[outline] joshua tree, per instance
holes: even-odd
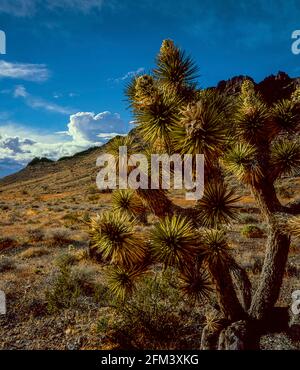
[[[213,89],[201,90],[196,87],[197,69],[192,60],[169,40],[165,40],[157,57],[155,70],[149,75],[135,76],[125,91],[137,125],[135,134],[141,138],[143,150],[153,153],[205,154],[205,189],[203,198],[188,209],[174,204],[165,190],[161,189],[152,190],[138,189],[135,194],[143,201],[134,200],[132,193],[118,192],[114,197],[115,207],[122,213],[106,214],[92,221],[91,233],[94,244],[114,266],[110,275],[110,282],[113,290],[124,298],[126,293],[132,293],[138,276],[148,270],[151,263],[160,263],[166,267],[171,266],[180,271],[179,285],[185,295],[189,295],[194,302],[203,300],[210,296],[213,286],[218,300],[217,309],[221,318],[216,325],[210,325],[215,329],[202,332],[207,335],[213,330],[214,341],[219,336],[219,348],[245,348],[249,345],[252,331],[272,310],[278,298],[282,282],[290,244],[290,232],[294,230],[299,234],[299,218],[288,221],[292,214],[297,214],[297,203],[290,207],[282,206],[276,194],[274,183],[282,175],[291,175],[300,168],[300,146],[297,136],[300,126],[300,107],[299,92],[295,91],[289,100],[283,100],[271,106],[265,103],[250,80],[244,80],[239,96],[226,96]],[[245,270],[239,266],[230,253],[225,228],[237,216],[238,208],[236,204],[238,197],[234,188],[230,188],[228,178],[233,175],[249,187],[268,226],[268,235],[263,266],[257,289],[252,297],[250,281]],[[147,237],[135,236],[132,218],[142,209],[144,204],[158,217],[158,222]],[[117,155],[115,142],[111,147],[111,152]],[[234,337],[235,345],[229,343],[229,336]],[[141,150],[141,146],[135,148],[132,144],[131,150]]]

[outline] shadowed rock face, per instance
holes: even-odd
[[[54,162],[54,161],[45,157],[39,158],[40,157],[36,157],[31,161],[29,162],[27,166],[33,166],[39,164],[50,163]]]
[[[296,87],[299,83],[299,79],[290,78],[285,72],[278,72],[277,76],[272,75],[266,78],[257,85],[258,90],[262,95],[265,101],[269,104],[271,104],[279,100],[284,99],[288,99],[294,91]]]
[[[237,76],[225,81],[220,81],[216,87],[216,89],[229,95],[235,95],[239,93],[241,89],[242,82],[246,79],[248,79],[252,81],[256,87],[256,89],[263,97],[267,104],[271,104],[279,100],[289,98],[296,88],[300,83],[300,78],[292,78],[288,76],[285,72],[278,72],[277,75],[271,75],[267,77],[259,83],[255,83],[251,77],[247,76]]]

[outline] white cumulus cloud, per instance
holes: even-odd
[[[20,169],[35,157],[46,157],[56,160],[64,156],[69,156],[94,146],[100,146],[116,135],[120,134],[124,134],[128,132],[129,127],[118,113],[113,113],[107,111],[97,114],[90,112],[81,112],[71,115],[65,131],[53,133],[43,133],[15,124],[0,124],[0,177]],[[25,92],[20,88],[17,93],[17,95],[23,96]]]
[[[73,137],[73,141],[81,143],[82,142],[95,142],[99,141],[99,138],[114,133],[120,133],[122,134],[127,132],[128,128],[124,121],[120,117],[119,113],[113,113],[106,111],[101,113],[97,114],[90,112],[79,112],[75,114],[70,116],[70,121],[68,124],[68,134]]]

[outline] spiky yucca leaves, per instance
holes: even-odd
[[[181,118],[175,129],[172,133],[172,137],[175,143],[175,148],[183,154],[204,154],[206,163],[213,163],[221,154],[227,139],[226,134],[226,128],[224,124],[224,113],[220,111],[207,101],[203,99],[192,105],[189,105],[181,111]]]
[[[210,279],[209,275],[206,271],[198,269],[192,266],[190,268],[181,273],[179,278],[180,286],[179,284],[180,289],[187,298],[192,301],[192,305],[198,302],[203,304],[208,301],[213,290]]]
[[[135,222],[126,214],[118,212],[104,212],[91,219],[90,226],[90,234],[92,242],[96,248],[98,248],[104,259],[112,263],[124,266],[131,266],[143,262],[146,256],[146,248],[142,240],[135,235],[134,230]]]
[[[271,140],[275,136],[277,132],[276,128],[272,123],[267,107],[263,102],[258,102],[252,106],[244,105],[239,109],[235,116],[235,130],[237,137],[243,140],[248,143],[253,144],[257,143],[259,141]]]
[[[238,139],[242,139],[246,142],[254,145],[260,143],[270,142],[275,137],[278,132],[278,128],[275,122],[271,118],[270,110],[264,102],[260,94],[255,91],[253,82],[249,80],[245,80],[242,84],[241,89],[241,93],[237,100],[237,106],[238,108],[234,116],[235,129],[234,131],[235,135]]]
[[[143,75],[138,77],[135,81],[135,93],[134,98],[135,108],[138,109],[143,109],[152,104],[158,99],[158,95],[159,93],[157,88],[156,83],[153,77],[149,75]]]
[[[160,93],[159,96],[154,103],[148,105],[142,109],[136,110],[135,116],[139,131],[146,142],[150,142],[153,146],[159,138],[169,154],[172,151],[172,144],[170,135],[173,130],[178,119],[179,110],[182,102],[177,96],[169,96],[164,93]]]
[[[113,140],[109,142],[106,149],[106,153],[113,155],[115,159],[117,172],[119,171],[120,161],[120,147],[126,147],[127,153],[127,157],[139,151],[140,149],[140,145],[136,143],[135,144],[134,138],[129,135],[125,135],[127,136],[116,136]],[[127,166],[128,172],[132,171],[132,166]]]
[[[294,133],[300,130],[300,116],[299,101],[291,99],[292,100],[286,100],[280,101],[274,105],[271,112],[273,120],[277,126],[278,133],[281,131],[290,133]]]
[[[210,267],[214,267],[224,265],[228,265],[228,263],[231,259],[229,252],[230,250],[226,236],[225,230],[209,229],[204,229],[200,231],[201,242],[202,248],[201,255],[203,259],[203,263]]]
[[[291,218],[288,222],[288,226],[287,224],[289,230],[292,234],[298,238],[300,238],[300,216],[299,216]]]
[[[210,105],[211,107],[219,112],[223,113],[226,118],[227,124],[231,124],[232,122],[232,115],[235,111],[236,107],[236,103],[234,98],[231,97],[219,92],[220,91],[210,89],[207,89],[203,90],[197,91],[197,100],[203,101],[206,105]]]
[[[300,145],[299,141],[293,141],[286,139],[275,142],[271,149],[271,162],[270,160],[271,169],[275,179],[282,175],[292,175],[296,173],[300,170]]]
[[[132,137],[128,135],[124,136],[117,136],[113,138],[114,139],[110,141],[107,146],[106,151],[108,154],[112,154],[115,158],[117,161],[119,158],[119,147],[123,146],[127,146],[128,156],[129,156],[134,153],[137,149],[137,145],[135,145],[133,137]]]
[[[127,108],[134,108],[135,102],[136,90],[136,86],[137,78],[140,76],[133,76],[125,86],[124,91],[124,95],[125,93],[126,100],[129,104],[129,107]]]
[[[139,216],[145,213],[146,212],[146,208],[142,201],[138,198],[134,191],[129,189],[127,190],[115,190],[112,197],[113,209],[119,211],[127,213],[130,216]]]
[[[172,40],[164,40],[157,58],[157,66],[154,71],[155,76],[163,88],[168,90],[181,97],[186,102],[193,99],[195,91],[195,81],[198,76],[198,69],[190,57],[185,55],[185,52],[176,47]]]
[[[139,88],[143,87],[140,81],[139,86],[137,82],[141,80],[141,78],[145,77],[144,80],[148,78],[149,83],[152,82],[152,77],[148,75],[143,75],[135,74],[129,81],[125,86],[124,92],[130,108],[136,108],[137,106],[140,107],[142,103],[138,98],[139,96],[141,97],[146,96],[141,92],[143,91],[138,91]],[[148,90],[144,90],[145,92]]]
[[[218,311],[210,311],[206,313],[205,318],[205,326],[210,333],[211,331],[211,333],[220,331],[223,327],[224,323],[224,319],[220,314]]]
[[[168,216],[156,224],[151,232],[150,237],[151,252],[156,260],[163,263],[166,267],[173,266],[181,268],[179,269],[184,269],[186,264],[190,264],[192,260],[196,255],[199,248],[199,239],[191,221],[184,217],[176,214],[171,217]]]
[[[245,79],[242,84],[241,87],[241,93],[239,97],[239,103],[240,107],[247,108],[245,109],[250,108],[258,104],[262,101],[260,94],[255,91],[255,87],[253,81],[249,80],[250,79]]]
[[[228,224],[231,220],[236,219],[237,208],[236,203],[240,198],[240,197],[236,195],[233,189],[229,189],[225,183],[221,182],[211,182],[205,185],[204,194],[202,199],[197,202],[197,209],[199,210],[199,214],[198,218],[201,225],[208,227],[216,227],[221,224]]]
[[[115,266],[110,267],[106,273],[108,282],[108,287],[119,299],[124,300],[127,296],[132,294],[135,289],[138,278],[147,272],[147,265],[142,265],[129,267],[126,268],[122,266]]]
[[[261,167],[257,158],[257,151],[255,147],[247,143],[237,143],[228,151],[222,161],[223,164],[227,170],[236,176],[236,178],[242,182],[249,184],[253,183],[253,181],[257,181],[263,177]]]
[[[299,104],[300,102],[300,88],[298,85],[292,94],[291,95],[291,99],[290,97],[291,101],[293,101],[295,103]]]

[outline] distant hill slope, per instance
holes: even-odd
[[[19,190],[28,191],[36,191],[40,193],[42,187],[44,190],[48,189],[51,193],[55,193],[80,190],[95,183],[96,174],[98,170],[96,166],[96,159],[104,151],[107,144],[102,145],[104,146],[91,148],[85,151],[81,152],[69,157],[65,157],[57,161],[48,161],[43,158],[39,160],[36,158],[20,171],[14,174],[7,176],[0,180],[0,191],[4,191],[8,190],[15,191]]]
[[[0,191],[11,190],[19,191],[24,190],[36,191],[39,193],[41,188],[48,189],[53,193],[57,192],[76,191],[95,184],[96,175],[98,170],[96,166],[96,158],[104,151],[106,144],[101,147],[92,148],[69,157],[64,157],[57,161],[50,161],[46,159],[34,159],[27,167],[16,173],[8,176],[0,180]],[[278,74],[269,76],[259,83],[255,84],[256,88],[263,96],[267,103],[273,103],[279,99],[288,98],[295,89],[300,83],[300,78],[290,78],[285,72],[279,72]],[[238,76],[226,81],[221,81],[215,88],[220,91],[230,95],[239,93],[243,80],[251,77],[245,76]],[[131,133],[134,135],[134,129]]]

